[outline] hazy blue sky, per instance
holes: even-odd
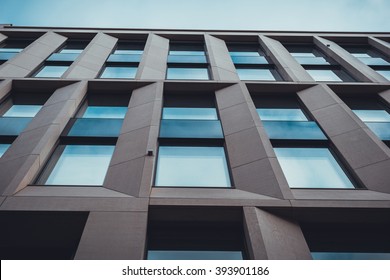
[[[390,0],[0,0],[0,23],[11,23],[15,25],[48,26],[61,26],[148,28],[215,29],[295,30],[342,31],[390,31]]]

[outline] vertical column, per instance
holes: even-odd
[[[205,42],[209,60],[212,73],[213,80],[232,80],[236,81],[240,79],[239,78],[234,65],[232,61],[227,47],[224,41],[208,34],[205,34]]]
[[[371,190],[381,192],[390,193],[389,183],[390,181],[390,151],[388,147],[374,135],[370,129],[356,116],[328,86],[321,84],[302,91],[298,92],[299,97],[314,117],[326,134],[331,142],[341,154],[344,159],[355,174],[358,180],[362,185]]]
[[[383,53],[387,56],[390,57],[390,43],[386,42],[374,37],[368,37],[368,44],[377,49]]]
[[[11,195],[27,186],[34,178],[49,156],[65,126],[74,113],[87,91],[87,82],[79,82],[56,90],[53,94],[23,132],[16,139],[0,160],[0,193],[6,195]]]
[[[103,67],[105,62],[111,53],[116,44],[118,39],[100,32],[94,38],[86,48],[64,74],[64,78],[83,79],[92,79],[96,77]]]
[[[168,54],[169,48],[169,39],[159,36],[155,34],[149,34],[145,47],[144,51],[144,55],[142,57],[136,77],[136,79],[145,79],[164,80],[166,75],[167,61]]]
[[[147,221],[147,212],[139,211],[141,212],[92,212],[90,213],[74,259],[86,259],[117,260],[143,260],[145,253]]]
[[[11,79],[8,79],[0,81],[0,100],[1,100],[11,91],[12,87],[12,81]]]
[[[352,56],[351,54],[335,43],[329,40],[316,36],[315,35],[314,40],[315,45],[320,48],[323,52],[331,57],[345,69],[350,74],[359,81],[368,82],[386,82],[388,81],[374,70],[362,62],[358,59]]]
[[[303,259],[311,259],[310,251],[304,237],[299,225],[296,223],[255,207],[244,207],[244,216],[245,232],[249,250],[249,255],[251,259],[283,260]]]
[[[217,106],[219,110],[222,125],[224,132],[228,156],[233,177],[234,185],[237,189],[278,198],[292,198],[292,194],[285,179],[270,142],[266,134],[247,89],[243,83],[241,83],[216,91]]]
[[[262,47],[266,53],[273,61],[277,67],[281,76],[287,81],[302,82],[314,82],[314,80],[300,64],[295,60],[284,46],[278,41],[262,35],[259,35],[259,42]]]
[[[55,33],[51,31],[49,31],[34,42],[25,49],[19,54],[15,56],[0,66],[0,77],[14,77],[21,78],[26,77],[39,66],[55,51],[65,42],[67,38],[61,35]]]
[[[148,197],[152,183],[155,157],[157,149],[157,142],[162,104],[163,83],[159,82],[134,90],[131,97],[128,113],[126,114],[122,128],[103,186],[110,189],[138,197]],[[148,151],[152,151],[154,155],[147,155]]]

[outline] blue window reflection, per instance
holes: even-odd
[[[155,186],[178,187],[231,187],[225,154],[223,147],[196,147],[174,146],[160,146],[156,174]]]
[[[258,57],[260,56],[259,52],[255,51],[230,51],[229,53],[231,57],[236,56],[240,56],[247,57],[249,56],[254,57]]]
[[[88,106],[82,117],[83,118],[103,118],[118,119],[122,119],[124,118],[128,108],[127,107],[113,106]]]
[[[177,120],[216,120],[218,119],[217,112],[215,108],[194,108],[164,107],[163,109],[163,113],[162,118],[166,120],[170,119],[172,120],[176,119]]]
[[[193,51],[170,50],[169,53],[169,55],[182,56],[205,56],[205,52],[200,50],[196,51],[195,50]]]
[[[274,148],[278,160],[281,166],[288,183],[291,188],[355,188],[335,159],[331,153],[327,148]]]
[[[390,122],[390,114],[385,110],[353,110],[354,113],[364,122]]]
[[[174,250],[148,250],[147,260],[243,260],[242,251],[196,251]]]
[[[308,120],[304,114],[301,109],[295,108],[291,109],[265,108],[259,108],[261,109],[256,109],[262,121],[306,121]]]
[[[95,185],[99,186],[103,184],[104,179],[114,150],[114,146],[84,145],[66,145],[54,168],[44,184],[47,185]]]
[[[319,81],[326,82],[330,81],[331,82],[341,82],[343,81],[334,71],[330,70],[309,69],[306,70],[315,81]]]
[[[70,66],[58,66],[46,65],[48,66],[44,66],[35,76],[35,77],[42,78],[60,78],[66,71],[69,67]]]
[[[180,79],[199,80],[208,80],[209,78],[208,69],[206,68],[168,68],[167,71],[167,79]]]
[[[162,120],[160,128],[160,138],[216,138],[223,139],[223,135],[222,128],[220,121],[216,120]]]
[[[143,50],[128,50],[122,49],[118,49],[116,50],[115,50],[113,54],[124,55],[141,55],[143,54]]]
[[[264,121],[263,124],[269,138],[272,139],[285,139],[308,140],[326,140],[327,138],[315,122],[309,121]]]
[[[49,61],[66,61],[71,62],[75,60],[79,55],[79,53],[54,53],[46,60]]]
[[[240,68],[236,70],[238,74],[240,79],[243,80],[259,80],[270,81],[274,81],[276,80],[274,76],[271,71],[272,70],[266,69],[246,69]]]
[[[4,156],[3,155],[6,151],[11,145],[12,144],[0,144],[0,157]]]
[[[31,122],[32,118],[30,117],[1,117],[0,120],[0,135],[15,136],[19,135],[28,125]]]
[[[377,70],[375,71],[384,77],[388,80],[390,81],[390,70]]]
[[[135,78],[137,70],[137,67],[123,67],[107,66],[102,74],[100,78],[109,78],[107,79],[114,78],[133,79]]]
[[[311,254],[314,260],[390,260],[390,253],[380,253],[360,252],[312,252]]]
[[[31,118],[35,116],[39,111],[42,107],[42,105],[12,105],[12,107],[2,116],[5,117],[29,117]]]

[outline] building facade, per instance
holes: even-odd
[[[353,33],[241,31],[42,28],[5,26],[0,26],[0,252],[2,259],[355,259],[390,259],[390,33]]]

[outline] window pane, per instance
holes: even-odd
[[[21,48],[0,48],[0,53],[4,52],[9,53],[7,52],[17,53],[21,52],[23,49]]]
[[[389,71],[387,70],[377,70],[377,72],[386,78],[386,79],[390,81],[390,69]]]
[[[314,140],[326,140],[326,137],[316,123],[312,121],[263,121],[263,124],[269,138],[272,139],[300,139],[305,140],[309,139]]]
[[[390,114],[385,110],[353,110],[354,113],[364,122],[390,122]]]
[[[294,58],[301,64],[310,65],[329,65],[330,63],[323,57],[315,57],[301,56],[299,56],[297,57]]]
[[[354,187],[333,156],[327,148],[274,148],[275,152],[290,187],[293,188],[352,188]]]
[[[168,63],[207,63],[206,56],[202,55],[169,55],[168,58]]]
[[[205,54],[205,52],[203,51],[180,51],[170,50],[169,53],[169,55],[182,55],[184,56],[191,55],[204,56]]]
[[[161,120],[160,131],[159,137],[162,138],[218,138],[223,139],[223,133],[221,124],[219,120]]]
[[[102,75],[101,74],[101,78],[122,78],[126,79],[135,78],[136,73],[137,71],[137,67],[113,67],[107,66],[109,67],[106,67]]]
[[[255,51],[233,51],[229,52],[230,56],[247,56],[256,57],[260,56],[259,52]]]
[[[156,177],[156,186],[162,186],[183,187],[187,186],[202,187],[230,187],[230,181],[224,150],[222,147],[194,147],[172,146],[161,146],[159,150],[158,163]]]
[[[217,112],[215,108],[178,108],[174,107],[170,108],[169,107],[165,107],[164,109],[163,107],[163,113],[162,118],[165,119],[189,120],[218,120]]]
[[[67,135],[70,136],[82,136],[103,137],[118,137],[123,123],[123,119],[103,118],[77,118],[73,124],[72,127]]]
[[[128,54],[111,54],[107,60],[107,62],[130,62],[128,63],[135,62],[140,62],[141,58],[141,55],[136,54],[132,55]]]
[[[312,252],[311,254],[314,260],[390,260],[390,253],[367,253],[347,252]]]
[[[331,81],[342,82],[342,79],[335,74],[332,70],[306,70],[313,78],[314,80],[319,81]]]
[[[58,78],[62,76],[68,68],[68,66],[46,66],[40,70],[35,76],[35,77],[48,78]]]
[[[62,153],[50,175],[44,185],[102,185],[114,150],[114,146],[83,145],[67,145]]]
[[[182,251],[168,250],[149,250],[147,258],[149,260],[243,260],[242,252],[238,251]]]
[[[236,70],[238,74],[240,79],[243,80],[266,80],[275,81],[275,77],[273,75],[270,70],[266,69],[240,69],[240,68]]]
[[[115,50],[113,54],[117,54],[132,55],[141,55],[143,54],[143,50]]]
[[[263,108],[265,109],[256,109],[262,121],[306,121],[308,120],[304,114],[301,109],[267,109]]]
[[[167,77],[167,79],[189,79],[208,80],[209,78],[208,72],[207,68],[168,68]]]
[[[46,60],[49,61],[73,61],[80,55],[77,53],[54,53]]]
[[[42,107],[42,105],[14,105],[2,116],[5,117],[34,117],[39,111]]]
[[[111,106],[88,106],[82,117],[83,118],[113,118],[122,119],[124,118],[128,108],[127,107]]]
[[[30,117],[0,117],[0,135],[15,136],[19,135],[28,125],[31,122],[32,118]]]
[[[0,144],[0,157],[4,156],[3,155],[6,151],[11,145],[12,144]]]
[[[316,57],[316,55],[314,53],[310,52],[290,52],[291,55],[296,58],[299,57]]]
[[[83,52],[83,49],[69,49],[65,48],[61,50],[57,53],[66,54],[79,54]]]

